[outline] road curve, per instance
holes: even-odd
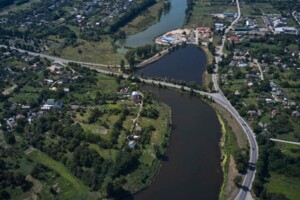
[[[215,68],[216,68],[215,72],[212,76],[212,80],[216,91],[219,94],[215,94],[214,100],[226,108],[234,117],[243,129],[248,139],[250,147],[250,153],[249,166],[247,172],[243,181],[242,186],[238,194],[235,198],[235,200],[245,200],[252,186],[253,181],[255,176],[255,165],[258,158],[258,146],[255,137],[255,135],[247,123],[239,114],[227,99],[224,95],[219,87],[218,82],[218,64],[222,59],[223,52],[224,46],[226,39],[226,35],[233,27],[237,23],[241,16],[240,6],[239,4],[239,0],[236,0],[238,15],[236,18],[226,30],[224,35],[222,39],[222,43],[218,50],[217,50],[215,58],[216,62]]]

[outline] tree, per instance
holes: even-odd
[[[236,186],[240,188],[242,185],[242,176],[241,175],[237,175],[234,179],[234,182]]]
[[[208,88],[211,90],[213,90],[213,86],[214,86],[212,81],[210,81],[208,85]]]
[[[9,193],[5,190],[2,190],[0,193],[0,199],[5,200],[7,200],[11,198]]]
[[[120,63],[120,66],[121,72],[125,72],[125,61],[122,59]]]

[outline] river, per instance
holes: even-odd
[[[167,78],[186,81],[187,82],[195,82],[201,85],[202,81],[202,75],[205,70],[206,62],[207,64],[205,53],[204,51],[195,45],[189,45],[185,47],[179,47],[179,49],[165,56],[159,60],[146,66],[142,68],[137,70],[137,74],[142,75],[145,77],[152,77]]]
[[[143,89],[152,91],[159,101],[164,102],[170,106],[172,110],[172,127],[170,145],[166,153],[166,159],[162,164],[161,168],[154,182],[146,189],[134,195],[129,199],[140,200],[173,200],[182,199],[197,200],[202,199],[217,200],[220,190],[223,178],[223,174],[220,165],[221,159],[219,143],[221,135],[221,129],[215,111],[196,97],[193,97],[170,90],[160,89],[148,86]],[[181,48],[165,56],[158,61],[138,70],[137,73],[147,77],[153,77],[170,78],[190,82],[194,81],[200,85],[202,81],[202,75],[205,69],[206,61],[205,53],[196,46],[188,45],[187,47]],[[186,0],[171,0],[172,7],[168,15],[162,16],[160,22],[154,25],[142,32],[128,37],[123,45],[135,47],[154,42],[153,38],[163,33],[183,26],[186,6]]]
[[[166,153],[166,161],[164,161],[157,177],[150,187],[143,191],[136,194],[132,199],[139,200],[174,200],[180,199],[197,200],[202,199],[217,200],[222,181],[222,171],[220,165],[220,154],[219,143],[221,135],[220,132],[220,126],[216,114],[213,109],[201,101],[197,98],[171,90],[148,87],[146,89],[152,91],[159,100],[169,105],[172,110],[172,119],[173,125],[171,133],[170,145]]]
[[[159,22],[151,26],[144,31],[138,33],[133,35],[128,36],[124,41],[119,41],[116,43],[122,47],[126,46],[133,47],[135,47],[142,46],[146,44],[152,44],[154,40],[154,38],[164,33],[174,29],[180,28],[184,25],[185,15],[185,10],[187,6],[187,1],[185,0],[170,0],[171,4],[171,8],[170,11],[162,15]],[[125,50],[121,48],[120,47],[119,51]]]

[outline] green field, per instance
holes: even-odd
[[[121,59],[124,59],[122,55],[118,53],[117,52],[116,48],[112,45],[113,41],[109,36],[103,36],[103,39],[99,42],[89,42],[82,40],[78,40],[79,46],[75,48],[71,46],[62,49],[58,46],[53,48],[49,53],[49,54],[53,54],[54,51],[61,57],[72,60],[80,61],[82,62],[97,63],[111,65],[116,65],[120,64]],[[79,52],[81,51],[82,53]]]
[[[247,16],[267,14],[279,14],[278,10],[273,8],[272,4],[268,3],[253,3],[249,4],[240,4],[241,6],[241,12],[243,16]]]
[[[237,12],[237,10],[236,6],[229,5],[224,1],[222,1],[218,3],[214,3],[214,1],[210,0],[209,1],[203,0],[196,0],[196,2],[192,12],[192,15],[190,21],[186,26],[186,27],[191,28],[191,27],[208,26],[212,26],[213,18],[211,14],[221,13],[226,12]]]

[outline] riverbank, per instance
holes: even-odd
[[[222,137],[220,141],[220,146],[222,158],[222,164],[221,162],[223,173],[223,182],[219,197],[220,200],[230,200],[235,198],[239,191],[239,188],[235,184],[234,180],[239,174],[236,168],[236,164],[234,158],[234,152],[238,151],[243,148],[247,148],[248,144],[247,139],[243,133],[242,127],[238,124],[231,114],[224,108],[216,103],[210,104],[217,113],[219,121],[221,125],[222,129]]]
[[[172,110],[172,131],[170,140],[170,144],[165,155],[163,156],[164,160],[158,175],[153,183],[150,187],[134,196],[135,200],[162,199],[213,199],[217,199],[223,177],[220,165],[220,154],[218,142],[219,142],[221,135],[219,131],[220,127],[214,110],[205,103],[204,103],[197,97],[188,95],[190,93],[182,93],[178,90],[158,88],[147,86],[152,93],[161,101],[168,104]]]

